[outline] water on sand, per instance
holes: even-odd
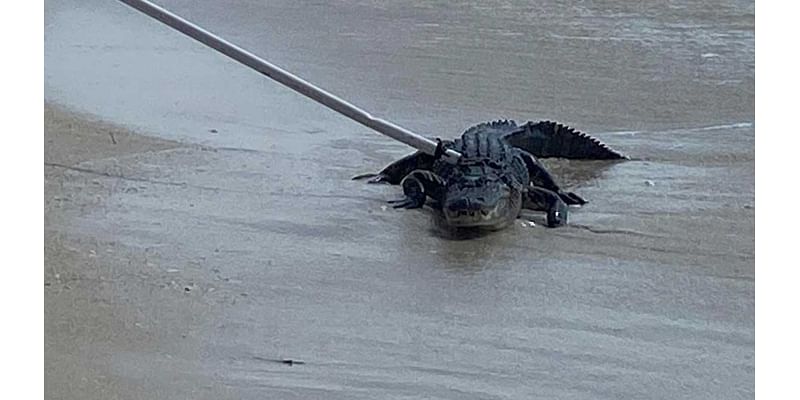
[[[622,163],[551,163],[556,176],[591,203],[574,213],[571,226],[559,229],[521,226],[463,242],[438,235],[428,212],[385,210],[383,201],[398,196],[399,189],[348,181],[351,175],[378,169],[407,150],[114,2],[50,0],[46,3],[45,78],[47,100],[185,145],[145,153],[84,161],[79,168],[98,172],[79,185],[86,172],[70,170],[64,189],[80,207],[64,202],[46,226],[46,234],[73,246],[87,246],[110,267],[114,284],[87,285],[87,292],[46,292],[50,310],[58,310],[59,296],[83,296],[62,313],[47,313],[46,360],[50,385],[65,381],[64,365],[82,364],[106,394],[191,393],[204,398],[584,398],[751,398],[753,394],[754,313],[754,5],[736,1],[636,3],[622,1],[556,2],[431,2],[350,1],[327,3],[162,0],[161,4],[372,112],[424,134],[451,138],[473,123],[500,118],[557,120],[586,131],[637,159]],[[78,377],[72,386],[49,386],[47,391],[85,397]],[[264,360],[302,359],[298,366]]]

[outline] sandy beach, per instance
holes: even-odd
[[[548,230],[537,213],[528,215],[534,222],[469,240],[455,240],[436,230],[431,210],[395,211],[384,202],[400,195],[399,188],[351,181],[353,175],[377,170],[409,149],[352,123],[114,3],[46,1],[45,82],[45,395],[51,399],[470,398],[692,398],[747,399],[754,392],[754,148],[752,4],[729,2],[643,10],[623,2],[575,7],[546,2],[534,11],[515,3],[487,11],[473,4],[451,10],[427,1],[403,8],[390,2],[344,2],[338,6],[246,3],[226,9],[220,1],[197,6],[181,0],[162,3],[377,113],[418,131],[452,138],[471,124],[502,117],[557,120],[575,126],[634,158],[621,163],[546,161],[561,182],[591,202],[573,213],[570,226]],[[313,31],[291,23],[299,18],[319,21]]]

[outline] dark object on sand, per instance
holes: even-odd
[[[306,363],[305,362],[301,360],[289,359],[275,359],[256,356],[253,357],[253,358],[260,361],[279,363],[291,366],[296,365],[303,365]]]
[[[506,120],[481,124],[470,128],[455,140],[440,142],[440,148],[455,150],[463,155],[455,165],[421,152],[416,152],[389,165],[377,174],[358,175],[352,179],[370,178],[369,183],[402,184],[405,198],[389,202],[396,208],[421,208],[429,197],[434,200],[433,207],[442,212],[446,224],[451,227],[466,228],[480,227],[494,230],[506,227],[518,217],[522,208],[546,212],[548,227],[556,227],[567,223],[569,210],[568,205],[581,205],[587,202],[575,193],[562,191],[551,175],[537,159],[549,157],[596,160],[618,160],[627,158],[596,139],[555,122],[545,121],[518,126],[515,122]]]

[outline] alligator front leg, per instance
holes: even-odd
[[[404,177],[405,177],[413,171],[419,169],[430,169],[434,160],[433,156],[420,152],[415,152],[405,157],[390,164],[378,173],[369,173],[358,175],[352,178],[353,180],[368,179],[367,183],[386,183],[394,185],[400,184]]]
[[[548,227],[555,227],[565,225],[568,221],[569,209],[567,205],[558,194],[550,190],[538,187],[530,186],[523,200],[523,208],[538,211],[545,211],[547,214],[546,221]]]
[[[536,157],[523,150],[518,150],[519,155],[525,163],[527,167],[531,184],[537,187],[544,188],[556,193],[566,203],[572,205],[582,205],[588,202],[575,193],[562,191],[552,176]]]
[[[395,208],[402,208],[411,209],[423,207],[428,196],[432,197],[440,203],[442,202],[445,184],[444,180],[436,174],[427,170],[414,170],[405,177],[401,183],[405,197],[401,199],[389,201]]]

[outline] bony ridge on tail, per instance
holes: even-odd
[[[581,205],[587,202],[575,193],[563,191],[538,159],[550,157],[592,160],[619,160],[628,158],[590,136],[552,121],[529,122],[520,126],[508,119],[476,125],[466,130],[460,138],[441,142],[441,147],[458,151],[462,156],[456,164],[447,163],[437,157],[420,152],[416,152],[392,163],[376,174],[362,174],[352,179],[370,178],[368,183],[386,183],[403,186],[404,198],[390,202],[396,208],[422,208],[432,198],[431,206],[441,212],[447,225],[458,228],[473,228],[502,229],[518,218],[522,209],[527,209],[546,212],[547,225],[554,228],[568,222],[569,205]]]

